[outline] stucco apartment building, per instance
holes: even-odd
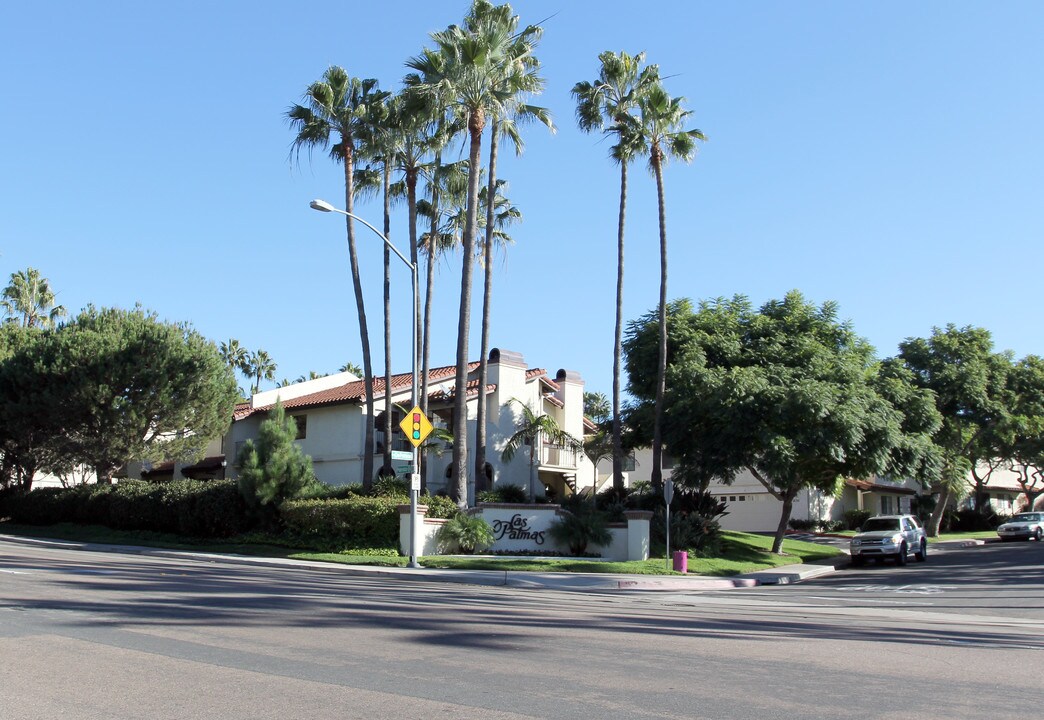
[[[229,478],[236,475],[233,460],[246,440],[256,438],[261,424],[278,398],[288,414],[297,418],[300,448],[311,457],[318,480],[333,485],[361,482],[365,434],[365,383],[350,373],[341,373],[256,394],[247,402],[236,407],[233,425],[222,443]],[[563,430],[580,440],[584,434],[583,399],[584,381],[578,373],[562,369],[552,379],[543,368],[529,368],[520,353],[494,348],[489,355],[486,399],[487,458],[495,487],[510,483],[528,489],[530,482],[530,453],[526,447],[506,464],[500,454],[518,427],[522,412],[515,399],[539,414],[551,415]],[[541,437],[535,452],[539,491],[546,489],[559,495],[592,483],[595,470],[585,454],[554,445]],[[380,468],[384,443],[390,442],[398,475],[410,472],[410,445],[399,429],[400,407],[409,410],[412,375],[406,373],[391,376],[393,431],[391,439],[383,436],[384,378],[374,378],[374,401],[377,425],[374,468]],[[429,373],[429,417],[436,428],[452,428],[455,365],[433,368]],[[433,493],[448,489],[451,457],[447,444],[435,441],[425,450],[423,484]],[[467,398],[469,449],[474,445],[478,393],[478,361],[468,365]],[[469,501],[474,499],[474,477],[469,478]]]

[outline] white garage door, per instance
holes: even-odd
[[[717,496],[726,500],[728,514],[718,520],[724,529],[748,532],[774,532],[778,526],[782,509],[781,503],[768,493],[716,493]]]

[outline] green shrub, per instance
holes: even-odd
[[[872,515],[871,511],[854,509],[856,510],[851,510],[845,511],[843,515],[846,528],[850,530],[858,530]]]
[[[608,527],[608,522],[606,514],[588,507],[559,515],[549,528],[549,534],[557,542],[568,546],[572,554],[579,556],[584,554],[589,544],[594,544],[605,546],[612,542],[612,534]]]
[[[280,514],[287,530],[303,539],[349,546],[367,545],[397,547],[399,535],[398,499],[381,497],[361,496],[342,499],[327,500],[319,499],[285,501],[280,507]]]
[[[302,489],[294,499],[344,499],[362,494],[361,485],[359,484],[333,486],[321,482],[317,481],[306,486]]]
[[[110,527],[121,530],[150,530],[160,532],[176,532],[176,517],[171,517],[169,510],[162,504],[163,485],[137,480],[126,480],[120,482],[114,487],[108,509],[108,521],[104,523]]]
[[[793,530],[801,532],[814,532],[817,527],[816,521],[809,519],[791,518],[788,522],[788,527]]]
[[[631,491],[625,488],[618,490],[614,487],[610,486],[596,495],[595,502],[598,509],[607,514],[611,522],[621,522],[625,520],[625,513],[629,506]]]
[[[491,526],[481,517],[458,513],[439,528],[435,539],[440,552],[450,552],[456,549],[459,553],[468,554],[488,548],[496,541]]]
[[[1002,520],[991,506],[986,505],[980,509],[964,508],[952,513],[949,530],[957,532],[973,532],[993,530],[999,526]]]
[[[115,486],[105,483],[99,484],[87,484],[78,486],[68,491],[75,499],[75,504],[70,522],[81,524],[94,524],[103,525],[108,522],[111,503]]]
[[[489,503],[528,503],[528,495],[526,490],[519,486],[511,484],[500,485],[496,489],[479,492],[476,498],[478,502]]]
[[[28,492],[18,489],[12,489],[6,497],[7,514],[13,522],[21,524],[36,525],[46,525],[62,522],[62,516],[66,504],[62,498],[63,488],[41,488]]]
[[[401,479],[394,476],[384,476],[379,479],[373,484],[372,495],[383,497],[391,497],[400,498],[404,497],[408,500],[410,492],[410,484],[408,480]]]
[[[249,510],[234,480],[219,480],[207,481],[186,480],[167,483],[164,487],[163,501],[177,516],[177,530],[179,534],[197,537],[229,537],[243,533],[252,527]]]
[[[224,537],[238,534],[250,528],[247,509],[233,480],[214,481],[178,480],[160,484],[134,480],[125,480],[115,485],[101,484],[82,485],[71,488],[43,488],[27,493],[13,500],[11,517],[13,521],[26,524],[45,525],[64,522],[101,525],[120,530],[146,530],[200,537]]]
[[[721,526],[715,519],[704,517],[694,513],[671,512],[671,549],[685,549],[696,555],[713,555],[720,549],[721,537]],[[651,541],[659,545],[666,545],[665,522],[665,510],[662,506],[655,511],[651,524]]]
[[[426,494],[421,496],[418,501],[420,505],[426,505],[428,509],[426,515],[427,517],[445,519],[452,518],[460,511],[455,501],[448,497],[439,495],[434,496]]]

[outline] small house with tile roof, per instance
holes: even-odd
[[[255,394],[249,401],[236,407],[232,426],[223,443],[224,455],[232,460],[246,441],[258,437],[260,425],[279,399],[287,414],[297,418],[300,446],[312,459],[317,479],[332,486],[361,482],[365,433],[365,384],[352,373],[341,373]],[[579,439],[584,436],[583,397],[584,381],[578,373],[562,369],[552,379],[543,368],[530,368],[520,353],[494,348],[489,355],[486,393],[487,451],[488,475],[494,488],[508,483],[529,488],[529,451],[517,453],[511,462],[503,463],[500,453],[517,428],[522,411],[511,400],[517,399],[539,414],[552,415],[562,429]],[[535,453],[539,483],[549,493],[561,497],[591,483],[595,471],[585,454],[554,445],[542,438]],[[412,373],[392,375],[392,438],[383,437],[381,416],[384,412],[384,377],[374,377],[374,405],[378,418],[374,447],[368,450],[376,455],[383,453],[384,443],[390,443],[398,474],[408,474],[411,446],[399,429],[400,409],[409,407]],[[455,365],[431,368],[428,379],[428,413],[434,427],[446,429],[452,427]],[[422,449],[424,453],[422,482],[431,493],[448,490],[451,459],[448,443],[430,439]],[[468,364],[469,381],[467,387],[469,451],[473,448],[479,391],[477,375],[479,362]],[[469,478],[469,501],[474,499],[475,481]],[[490,480],[480,479],[479,490],[489,487]],[[228,475],[235,477],[234,463],[228,462]]]

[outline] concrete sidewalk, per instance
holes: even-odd
[[[200,562],[225,563],[278,568],[300,568],[365,577],[394,578],[400,580],[575,591],[655,591],[722,590],[754,587],[759,585],[795,583],[832,572],[839,566],[848,565],[848,556],[841,556],[834,565],[799,564],[783,566],[731,577],[716,577],[696,575],[673,576],[591,573],[547,573],[518,571],[468,570],[347,565],[314,561],[163,549],[140,546],[90,543],[0,535],[0,541],[29,545],[97,552],[107,552],[170,559],[189,559]]]

